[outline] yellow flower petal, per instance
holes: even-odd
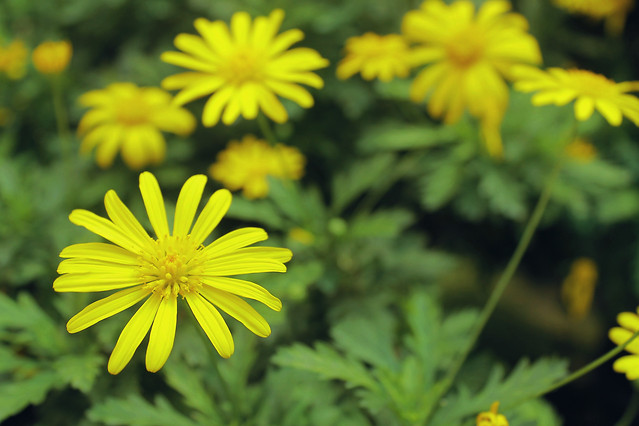
[[[220,355],[225,358],[229,358],[234,353],[234,344],[232,336],[228,327],[215,307],[208,302],[201,296],[187,293],[185,298],[196,319]]]
[[[246,302],[238,297],[211,287],[206,286],[201,289],[200,293],[212,303],[239,321],[255,334],[261,337],[266,337],[270,335],[271,331],[270,327],[266,320]]]
[[[139,286],[133,288],[120,291],[90,304],[68,321],[66,326],[68,333],[76,333],[85,329],[134,305],[149,295],[149,290]]]
[[[228,210],[230,206],[232,197],[230,192],[224,189],[220,189],[211,196],[208,201],[197,220],[190,235],[193,242],[197,245],[203,243],[217,225]]]
[[[53,286],[54,290],[58,292],[90,292],[114,290],[134,286],[145,282],[134,269],[129,275],[112,274],[108,275],[96,273],[74,273],[61,275],[54,281]]]
[[[195,175],[188,179],[183,186],[178,197],[176,208],[172,235],[181,236],[186,236],[190,230],[193,220],[200,202],[207,179],[205,175]]]
[[[245,227],[230,232],[217,239],[206,247],[204,251],[209,258],[213,258],[225,255],[231,253],[240,248],[242,248],[260,241],[266,240],[268,237],[266,232],[262,228],[249,227]]]
[[[149,342],[146,354],[146,367],[149,372],[155,372],[162,368],[166,361],[173,347],[177,317],[177,296],[172,294],[163,298],[154,319],[150,334]]]
[[[121,228],[123,232],[135,241],[139,247],[147,249],[152,246],[152,240],[142,226],[131,212],[112,189],[106,193],[104,201],[107,213],[109,217],[115,225]]]
[[[137,243],[124,233],[122,229],[110,221],[86,210],[76,209],[69,216],[69,220],[76,225],[82,226],[94,233],[134,253],[139,253],[142,249]]]
[[[219,290],[238,295],[239,296],[248,298],[259,301],[275,311],[280,311],[282,307],[282,302],[261,286],[251,282],[234,278],[224,277],[203,277],[202,282],[207,285],[214,287]]]
[[[575,112],[575,116],[579,121],[583,121],[587,120],[591,116],[594,111],[595,102],[592,98],[586,97],[582,97],[577,99],[574,106]]]
[[[110,374],[117,375],[127,365],[130,360],[151,326],[162,299],[160,295],[156,294],[152,294],[148,299],[138,310],[129,321],[121,333],[118,339],[114,349],[109,359],[107,368]]]
[[[139,185],[147,213],[152,226],[158,238],[162,238],[169,235],[169,231],[164,202],[159,185],[155,177],[150,172],[144,172],[140,174]]]
[[[59,256],[63,258],[79,258],[99,260],[129,265],[136,265],[139,261],[137,255],[120,247],[105,243],[82,243],[69,246],[62,250]]]

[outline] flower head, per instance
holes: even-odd
[[[561,292],[562,300],[570,316],[577,319],[582,319],[587,315],[591,307],[598,274],[596,264],[592,259],[586,258],[579,258],[572,263],[569,274],[563,282]]]
[[[403,19],[402,31],[406,38],[420,44],[413,54],[415,63],[428,65],[417,75],[412,85],[410,95],[413,101],[420,102],[428,97],[428,111],[433,117],[443,118],[446,123],[455,123],[466,110],[486,124],[483,135],[494,139],[486,141],[496,156],[501,154],[501,140],[498,129],[508,102],[508,88],[503,78],[509,77],[513,66],[520,64],[536,64],[541,62],[541,55],[536,39],[526,32],[529,26],[522,15],[510,12],[511,4],[504,0],[486,0],[476,13],[473,2],[469,0],[458,0],[449,5],[440,0],[426,0],[419,10],[409,11]]]
[[[10,79],[16,80],[21,78],[25,75],[28,56],[28,52],[23,40],[14,40],[6,46],[0,46],[0,72],[4,72]]]
[[[57,270],[62,275],[55,280],[53,287],[57,292],[88,292],[118,290],[114,293],[87,306],[67,322],[67,331],[75,333],[118,313],[146,299],[122,331],[108,362],[108,372],[118,374],[127,364],[150,328],[150,336],[146,356],[146,369],[154,373],[163,366],[172,349],[176,328],[178,295],[185,299],[193,314],[220,355],[228,359],[234,351],[233,338],[218,308],[241,322],[256,335],[266,338],[271,332],[269,325],[260,314],[239,296],[256,300],[279,312],[282,303],[262,287],[248,281],[227,277],[231,275],[267,272],[286,272],[285,264],[291,257],[290,249],[248,246],[267,239],[267,233],[261,228],[243,228],[232,231],[204,246],[205,241],[227,211],[231,202],[231,194],[225,189],[215,191],[192,226],[207,178],[197,174],[186,181],[177,200],[172,232],[169,228],[162,195],[157,180],[150,172],[140,174],[140,189],[149,219],[157,237],[152,239],[112,189],[105,195],[105,204],[109,220],[86,210],[74,210],[69,217],[72,223],[86,228],[113,243],[86,243],[71,245],[59,253],[64,259]]]
[[[577,138],[565,146],[565,152],[568,157],[573,160],[577,162],[584,163],[588,163],[597,157],[597,151],[595,147],[589,142],[581,138]]]
[[[196,121],[190,112],[171,103],[171,96],[166,92],[158,88],[150,87],[141,88],[132,83],[113,83],[105,89],[89,91],[80,97],[79,101],[83,106],[93,108],[82,117],[78,127],[78,133],[82,137],[81,152],[88,152],[97,146],[96,161],[101,168],[110,167],[117,152],[121,150],[123,160],[131,169],[139,169],[148,164],[158,164],[164,159],[166,146],[161,130],[181,135],[187,135],[195,128]]]
[[[624,115],[639,126],[639,99],[627,92],[639,91],[639,81],[616,83],[602,75],[579,69],[550,68],[546,71],[527,67],[523,67],[516,70],[517,81],[514,88],[524,92],[538,92],[532,98],[532,103],[537,106],[552,104],[562,106],[576,99],[574,107],[575,116],[580,122],[589,119],[596,108],[612,126],[620,126]]]
[[[571,13],[581,14],[598,20],[605,19],[606,27],[609,31],[615,34],[621,33],[623,29],[627,15],[634,5],[634,0],[607,0],[603,1],[599,0],[552,0],[559,7],[566,10]]]
[[[36,69],[43,74],[56,74],[65,70],[72,56],[72,44],[68,41],[62,41],[56,42],[52,41],[48,41],[42,43],[36,47],[32,53],[32,61]]]
[[[289,115],[277,96],[289,99],[305,108],[310,108],[314,102],[310,93],[301,84],[317,88],[323,87],[323,80],[311,71],[328,66],[328,61],[311,48],[296,48],[288,50],[291,45],[303,39],[304,35],[299,29],[292,29],[277,35],[285,13],[277,8],[267,17],[257,17],[252,23],[248,12],[236,12],[231,19],[230,28],[222,21],[212,21],[202,18],[196,19],[194,25],[200,35],[180,34],[175,38],[174,45],[183,52],[164,52],[161,57],[163,61],[193,70],[165,78],[161,86],[168,90],[181,89],[174,99],[178,106],[211,94],[204,108],[202,119],[204,126],[214,126],[221,119],[224,124],[231,124],[241,115],[247,119],[256,119],[259,109],[276,122],[285,122]]]
[[[223,183],[225,187],[231,190],[243,189],[243,195],[248,199],[263,198],[268,194],[268,176],[296,180],[301,178],[304,172],[305,158],[296,148],[279,144],[273,147],[263,140],[258,139],[251,135],[247,135],[240,141],[234,140],[229,143],[226,149],[220,152],[217,157],[217,161],[208,169],[211,177]]]
[[[346,56],[337,66],[337,77],[341,79],[348,79],[359,71],[365,80],[371,80],[378,78],[382,81],[390,81],[396,76],[402,78],[407,77],[410,70],[410,51],[408,45],[402,36],[394,34],[382,36],[369,32],[361,36],[348,38],[345,46]]]
[[[623,344],[629,340],[635,332],[639,331],[639,316],[632,312],[622,312],[617,317],[617,321],[621,327],[615,327],[609,330],[609,338],[617,345]],[[613,363],[613,368],[616,372],[625,373],[628,380],[634,380],[639,379],[639,339],[636,338],[626,346],[625,350],[631,353],[631,355],[626,355],[619,358]]]
[[[509,424],[506,418],[503,414],[498,414],[499,401],[494,401],[489,412],[483,412],[479,414],[476,418],[476,426],[508,426]]]

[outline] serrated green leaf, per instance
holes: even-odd
[[[390,238],[397,236],[402,231],[413,223],[414,219],[414,215],[407,210],[399,209],[388,209],[386,210],[379,210],[370,214],[357,216],[353,218],[347,231],[350,238],[369,238],[373,237]]]
[[[49,371],[39,371],[35,370],[32,377],[26,379],[0,383],[0,421],[5,419],[21,411],[30,404],[39,404],[44,400],[49,390],[59,385],[60,381],[59,377],[56,373]]]
[[[436,146],[448,144],[457,140],[459,137],[457,130],[450,126],[420,125],[408,125],[404,123],[389,122],[370,127],[366,133],[357,141],[357,146],[362,152],[389,151],[430,148]]]
[[[104,367],[105,361],[103,356],[92,353],[78,355],[65,355],[56,360],[54,364],[54,369],[58,374],[62,382],[70,384],[74,388],[86,393],[90,391],[97,376]]]
[[[525,200],[526,188],[522,183],[514,179],[512,175],[496,169],[488,170],[481,176],[478,188],[480,192],[488,201],[491,209],[511,219],[519,221],[524,219],[527,212],[527,208]]]
[[[461,184],[463,176],[463,171],[462,166],[456,163],[443,163],[427,174],[420,179],[421,199],[424,206],[430,210],[436,210],[442,207],[450,201],[456,194]]]
[[[315,349],[299,344],[294,345],[286,348],[280,349],[273,358],[273,362],[281,366],[291,367],[307,371],[315,372],[325,379],[339,379],[345,381],[348,387],[356,387],[361,386],[371,390],[377,390],[377,384],[368,370],[364,368],[362,364],[351,358],[343,356],[330,346],[324,343],[319,342],[315,344]]]
[[[181,360],[177,362],[169,362],[164,366],[162,371],[165,375],[168,384],[183,396],[185,404],[205,415],[212,423],[217,424],[223,423],[211,394],[206,389],[197,370],[188,366]]]
[[[105,402],[94,405],[87,413],[89,419],[95,422],[100,422],[110,425],[114,425],[133,424],[143,426],[196,426],[197,424],[177,411],[169,403],[163,396],[156,396],[154,405],[137,394],[132,394],[125,398],[108,398]]]

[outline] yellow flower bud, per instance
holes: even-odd
[[[50,41],[46,41],[37,46],[32,53],[32,60],[35,67],[41,74],[56,74],[65,70],[72,56],[72,44],[68,41],[62,41],[56,42]]]

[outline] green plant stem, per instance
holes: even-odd
[[[489,298],[480,315],[479,321],[477,322],[470,339],[463,352],[458,358],[443,380],[443,385],[433,405],[433,409],[448,391],[453,384],[457,375],[473,348],[500,299],[503,293],[510,282],[521,260],[527,249],[538,226],[548,203],[555,183],[564,161],[563,155],[555,165],[549,177],[518,244],[503,273],[494,288]]]
[[[53,104],[57,127],[58,135],[62,144],[62,156],[67,157],[71,154],[70,143],[70,135],[68,123],[68,115],[64,104],[63,95],[61,75],[53,75],[50,80],[52,92]]]
[[[278,142],[273,131],[272,130],[267,118],[264,114],[260,112],[257,117],[258,125],[263,136],[272,146],[275,146]]]
[[[635,389],[631,397],[627,407],[620,420],[617,422],[615,426],[629,426],[633,424],[633,421],[636,417],[639,410],[639,392]]]

